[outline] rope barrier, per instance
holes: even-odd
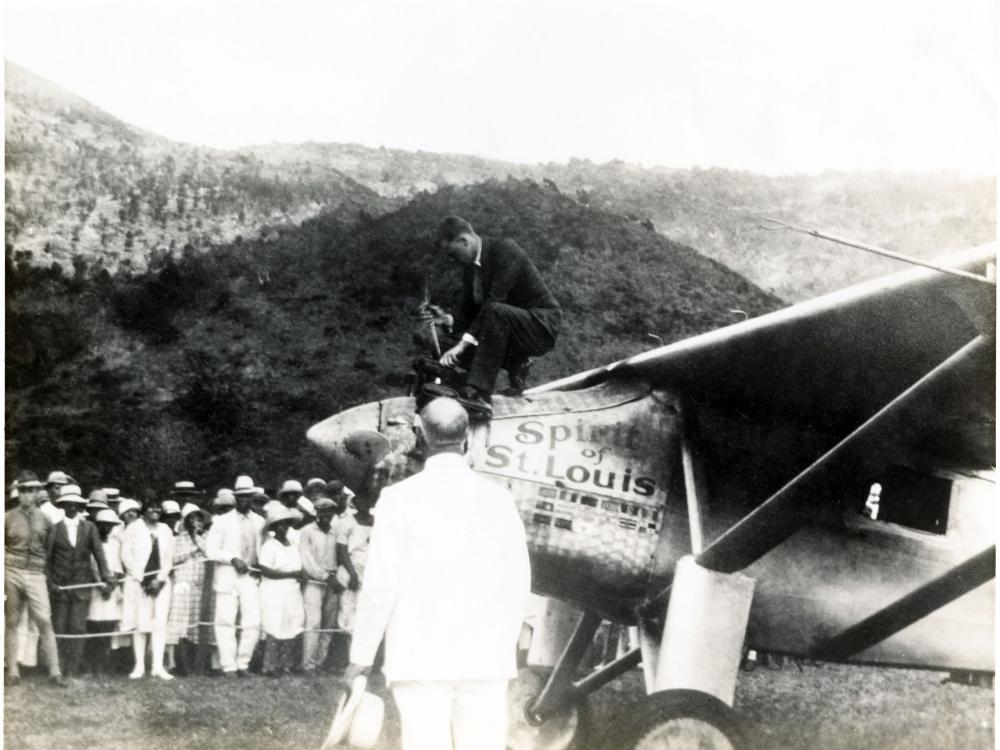
[[[100,638],[109,638],[115,636],[129,636],[137,634],[147,634],[151,631],[129,630],[131,631],[116,631],[101,633],[67,634],[55,634],[56,639],[77,639]],[[210,622],[196,622],[188,625],[188,629],[203,626],[210,626],[214,628],[222,628],[240,630],[263,630],[261,626],[249,626],[221,624]],[[339,628],[322,628],[318,629],[303,629],[300,633],[350,633],[350,631]]]
[[[76,584],[64,586],[56,586],[55,588],[60,591],[66,591],[90,588],[101,587],[105,584],[102,582],[92,582],[90,583]],[[327,580],[322,580],[309,578],[304,582],[317,585],[327,585]],[[249,566],[247,571],[260,574],[260,569]],[[161,569],[144,572],[144,576],[159,573]],[[118,581],[111,585],[116,586],[121,585],[122,581]],[[205,559],[204,563],[213,562]]]

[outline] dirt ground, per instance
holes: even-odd
[[[4,693],[4,743],[11,750],[87,749],[127,750],[317,750],[326,734],[337,689],[331,677],[252,678],[228,681],[211,677],[179,678],[167,684],[150,678],[137,683],[121,677],[101,681],[75,680],[64,690],[49,687],[42,677],[30,677]],[[787,663],[782,670],[762,667],[741,675],[735,706],[745,720],[750,741],[757,747],[778,750],[854,750],[858,748],[938,750],[994,748],[994,690],[944,683],[941,673],[832,665],[798,666]],[[614,728],[643,697],[641,673],[636,669],[591,697],[595,745],[614,736]],[[386,727],[378,750],[398,749],[398,719],[389,700]]]

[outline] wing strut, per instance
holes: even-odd
[[[785,540],[800,527],[803,519],[798,511],[819,491],[830,470],[863,447],[865,443],[899,416],[907,407],[921,399],[933,397],[935,388],[957,368],[980,356],[992,340],[979,335],[936,366],[892,400],[817,460],[708,546],[697,558],[698,565],[717,572],[728,573],[742,570]],[[668,600],[670,590],[669,586],[639,606],[639,616],[655,616],[661,613]]]
[[[842,661],[884,640],[982,584],[995,577],[996,547],[992,546],[924,585],[819,645],[815,655],[819,660]]]

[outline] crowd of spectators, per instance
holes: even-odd
[[[233,486],[207,495],[189,481],[177,481],[165,499],[124,497],[117,488],[96,488],[85,497],[78,483],[63,471],[52,471],[44,482],[32,471],[21,471],[9,490],[5,520],[5,648],[7,686],[20,682],[21,666],[45,665],[51,683],[65,686],[67,677],[126,675],[133,680],[149,675],[164,680],[195,674],[217,674],[224,678],[340,670],[346,665],[354,614],[373,522],[371,503],[336,480],[286,480],[272,498],[247,475],[238,476]]]

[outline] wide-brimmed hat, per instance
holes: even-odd
[[[235,506],[235,495],[233,491],[223,488],[218,491],[215,497],[212,501],[212,506]]]
[[[119,517],[123,516],[126,512],[133,510],[137,512],[141,512],[141,505],[136,500],[129,498],[122,498],[119,504],[117,511]]]
[[[69,502],[86,505],[87,501],[82,495],[80,487],[74,484],[60,485],[59,494],[55,501],[57,504]]]
[[[176,501],[170,500],[166,500],[161,503],[161,514],[166,515],[176,515],[181,513],[181,507]]]
[[[256,491],[255,488],[254,482],[250,476],[246,475],[238,475],[234,483],[233,492],[237,495],[252,494]]]
[[[337,506],[337,503],[329,497],[321,496],[312,504],[316,512],[317,513],[324,510],[336,510]]]
[[[116,488],[111,487],[107,487],[102,489],[109,503],[114,502],[120,500],[120,490]]]
[[[296,502],[296,507],[303,513],[310,516],[315,516],[316,514],[315,507],[312,501],[303,495],[298,498]]]
[[[109,507],[98,511],[94,519],[95,523],[106,523],[116,525],[121,525],[122,523],[116,514]]]
[[[321,487],[325,489],[327,485],[326,481],[320,478],[310,478],[306,483],[305,487],[308,489],[317,488]]]
[[[176,496],[201,495],[201,493],[192,481],[183,480],[175,482],[170,493],[171,495]]]
[[[383,724],[385,707],[381,698],[367,691],[367,678],[362,675],[354,679],[350,693],[343,693],[338,702],[330,729],[321,750],[332,750],[346,739],[349,746],[361,748],[373,748],[378,741]]]
[[[35,472],[28,470],[22,470],[17,474],[16,481],[16,486],[20,489],[35,489],[44,487],[43,483],[42,483]]]
[[[51,472],[48,476],[46,482],[46,486],[53,485],[59,486],[72,484],[77,485],[77,481],[63,471],[56,470]]]
[[[286,480],[276,494],[279,496],[286,494],[294,493],[303,494],[303,488],[301,483],[297,480]]]
[[[182,518],[185,518],[193,512],[204,512],[197,505],[193,503],[187,502],[182,506],[180,511]]]
[[[276,524],[285,521],[294,522],[297,518],[295,510],[283,506],[273,508],[267,513],[266,522],[266,526],[269,530]]]

